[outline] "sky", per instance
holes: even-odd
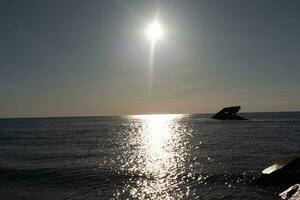
[[[300,47],[300,1],[296,0],[223,0],[171,0],[167,1],[143,0],[25,0],[1,0],[0,8],[0,117],[79,116],[167,113],[209,113],[216,112],[224,106],[241,105],[243,112],[300,111],[300,61],[299,57]],[[164,36],[156,45],[152,67],[150,60],[151,46],[145,35],[145,27],[157,16],[165,31]]]

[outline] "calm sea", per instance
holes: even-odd
[[[102,117],[45,118],[11,119],[0,119],[0,199],[18,200],[31,199],[37,200],[44,199],[48,200],[73,199],[165,199],[256,199],[260,200],[277,199],[277,195],[282,190],[281,186],[259,186],[255,182],[262,169],[270,165],[275,161],[286,156],[299,155],[300,151],[300,113],[295,112],[287,113],[250,113],[241,115],[250,119],[249,121],[219,121],[210,119],[208,115],[158,115]]]

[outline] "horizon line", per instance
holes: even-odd
[[[55,116],[23,116],[17,117],[19,116],[13,117],[0,117],[0,120],[5,119],[28,119],[47,118],[70,118],[95,117],[115,117],[130,116],[149,115],[196,115],[198,114],[203,115],[214,114],[217,112],[210,112],[206,113],[152,113],[134,114],[113,114],[95,115],[73,115]],[[238,112],[241,114],[261,113],[295,113],[300,112],[300,110],[297,110],[293,111],[256,111]]]

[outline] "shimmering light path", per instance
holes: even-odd
[[[188,187],[183,190],[179,185],[183,183],[178,179],[178,175],[185,173],[185,168],[184,164],[187,153],[186,143],[183,136],[182,128],[177,122],[183,116],[179,115],[144,115],[140,116],[134,116],[142,123],[142,127],[137,124],[133,125],[139,127],[130,137],[128,143],[136,147],[133,152],[124,152],[124,157],[126,157],[124,164],[124,170],[128,170],[139,175],[141,178],[136,179],[136,181],[128,182],[123,190],[124,191],[117,191],[115,196],[119,196],[123,193],[130,193],[130,197],[141,199],[174,199],[182,197],[188,193]]]

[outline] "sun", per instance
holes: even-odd
[[[155,42],[161,39],[164,34],[164,31],[162,26],[160,22],[156,20],[154,21],[147,26],[146,30],[146,34],[148,38],[151,42]]]

